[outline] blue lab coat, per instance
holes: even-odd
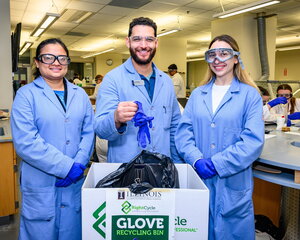
[[[132,60],[130,57],[125,63],[114,69],[105,75],[104,79],[99,89],[96,104],[96,111],[94,127],[97,135],[101,138],[108,140],[108,162],[128,162],[131,160],[143,150],[138,144],[137,138],[138,128],[134,127],[134,123],[130,120],[123,128],[122,134],[116,129],[114,119],[114,113],[118,105],[122,101],[138,101],[142,103],[144,113],[148,116],[154,116],[153,126],[150,130],[151,140],[151,144],[147,144],[146,150],[153,152],[158,152],[171,157],[174,162],[182,162],[178,155],[175,145],[174,137],[178,122],[181,116],[172,81],[169,76],[161,71],[153,64],[153,68],[155,72],[155,85],[153,99],[152,102],[139,75],[132,64]]]
[[[175,140],[178,151],[185,161],[193,166],[196,160],[210,157],[218,174],[210,179],[203,180],[210,191],[209,220],[209,239],[223,240],[233,239],[254,240],[255,236],[254,229],[254,218],[252,198],[253,186],[253,181],[251,164],[260,156],[263,147],[264,139],[264,124],[262,114],[262,102],[261,97],[256,89],[233,78],[232,84],[214,113],[212,113],[212,88],[214,80],[206,85],[199,87],[193,91],[187,104],[177,130]]]
[[[94,136],[93,125],[93,110],[88,97],[83,89],[66,81],[68,91],[66,109],[66,113],[54,92],[47,84],[41,76],[30,83],[19,89],[13,103],[11,121],[13,141],[17,154],[22,158],[20,174],[20,184],[22,196],[22,203],[19,239],[24,240],[68,240],[81,239],[81,188],[83,179],[67,187],[54,187],[58,178],[65,178],[74,162],[78,162],[84,165],[88,163],[92,152]]]

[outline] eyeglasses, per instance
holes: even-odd
[[[144,36],[146,37],[138,36],[133,36],[129,37],[131,41],[135,43],[139,43],[143,41],[143,40],[147,41],[145,42],[150,44],[153,43],[158,39],[156,37],[150,36]]]
[[[213,48],[215,49],[211,49],[205,52],[205,58],[206,62],[211,63],[213,63],[216,59],[221,62],[224,62],[234,57],[235,56],[239,56],[240,53],[230,48]]]
[[[37,59],[41,62],[45,64],[53,64],[56,60],[62,65],[66,65],[70,64],[70,60],[71,61],[69,57],[65,55],[60,55],[56,56],[52,54],[42,54],[40,55],[39,55]]]
[[[292,94],[278,94],[275,96],[280,97],[291,98],[292,96]]]

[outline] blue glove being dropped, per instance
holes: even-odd
[[[217,173],[212,161],[211,162],[211,158],[206,158],[208,159],[201,159],[197,160],[194,166],[195,169],[197,173],[201,178],[205,179],[210,178],[217,174]]]
[[[145,148],[147,145],[146,137],[147,137],[150,145],[151,141],[149,129],[150,128],[152,128],[152,119],[153,121],[154,117],[149,117],[144,114],[143,110],[142,105],[140,102],[136,101],[134,102],[138,105],[138,109],[132,120],[134,122],[134,126],[139,128],[137,136],[137,140],[140,147]],[[149,124],[149,128],[148,126]]]
[[[55,185],[57,187],[66,187],[72,184],[72,183],[76,183],[83,175],[84,171],[86,168],[85,166],[79,163],[74,162],[66,178],[58,180]]]
[[[271,106],[269,107],[273,107],[279,104],[285,104],[287,103],[287,99],[284,97],[278,97],[274,99],[267,103]]]

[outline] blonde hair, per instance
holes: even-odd
[[[260,92],[256,84],[244,69],[243,70],[239,61],[238,62],[234,67],[233,72],[234,76],[238,78],[239,81],[249,85],[257,89],[258,92]],[[217,41],[222,41],[227,43],[231,46],[234,51],[238,51],[239,53],[239,47],[236,41],[231,36],[227,35],[221,35],[214,38],[209,45],[209,49],[210,49],[213,43]],[[200,81],[200,86],[209,83],[212,79],[216,77],[215,73],[212,71],[208,63],[208,68],[204,79],[201,83]]]

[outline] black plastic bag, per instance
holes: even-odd
[[[145,193],[149,191],[153,188],[179,188],[178,172],[174,164],[170,158],[162,154],[149,152],[150,151],[143,150],[141,153],[128,163],[124,163],[115,171],[111,173],[102,179],[97,183],[96,188],[108,188],[128,187],[130,191],[136,194]]]

